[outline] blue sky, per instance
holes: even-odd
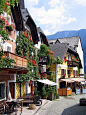
[[[59,31],[69,30],[73,30],[86,29],[86,0],[24,0],[25,2],[25,6],[28,10],[35,22],[37,26],[37,27],[41,27],[41,28],[45,34],[46,35],[50,35],[55,33]]]

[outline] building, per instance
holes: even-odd
[[[71,45],[77,52],[79,56],[81,61],[82,67],[80,70],[80,77],[84,77],[84,59],[82,58],[84,58],[83,54],[83,50],[81,41],[80,36],[74,36],[76,37],[72,37],[57,39],[61,42],[59,43],[68,43],[70,47]],[[57,41],[56,40],[56,42],[57,42]]]
[[[7,23],[7,25],[5,29],[7,29],[7,32],[10,33],[9,36],[10,40],[7,41],[6,39],[4,44],[2,41],[2,37],[0,37],[0,44],[1,44],[4,51],[4,53],[2,57],[2,58],[9,59],[7,58],[13,59],[16,63],[17,64],[12,63],[10,66],[9,64],[4,67],[1,67],[0,70],[1,68],[2,72],[0,72],[0,100],[8,98],[9,92],[11,92],[12,99],[13,98],[15,98],[13,90],[14,86],[13,88],[14,84],[12,84],[16,82],[16,74],[26,74],[27,72],[27,59],[21,56],[15,54],[15,47],[16,35],[19,33],[17,32],[23,30],[23,23],[22,16],[21,14],[19,4],[17,7],[16,3],[14,9],[12,6],[11,8],[11,12],[7,17],[7,13],[4,11],[2,15],[1,15],[3,18],[6,17],[5,19],[5,23]],[[10,26],[8,25],[12,25],[13,27],[14,28],[10,28]],[[16,16],[17,14],[17,18]],[[16,86],[15,87],[16,89]]]
[[[66,87],[70,86],[73,92],[74,91],[75,91],[76,86],[77,82],[85,81],[84,80],[83,78],[80,79],[78,72],[80,67],[81,70],[82,66],[81,61],[79,55],[75,49],[67,44],[68,43],[61,43],[57,42],[53,44],[50,44],[50,46],[51,50],[55,53],[54,56],[54,58],[57,58],[58,55],[62,61],[63,59],[63,64],[54,63],[51,67],[52,71],[55,72],[56,84],[57,82],[58,86],[57,89]],[[78,60],[77,58],[78,56]]]

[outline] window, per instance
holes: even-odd
[[[5,83],[0,83],[0,99],[4,99],[5,97]]]
[[[70,75],[71,74],[69,69],[68,71],[68,75]]]
[[[65,69],[61,69],[61,75],[62,75],[66,74],[66,70]]]
[[[75,70],[73,70],[73,75],[75,75]]]
[[[7,51],[11,52],[11,47],[7,46]]]

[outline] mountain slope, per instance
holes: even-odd
[[[64,38],[67,37],[80,36],[83,50],[84,52],[84,60],[85,72],[86,74],[86,29],[80,29],[82,30],[72,31],[64,31],[58,32],[52,35],[47,36],[48,41],[50,39]]]

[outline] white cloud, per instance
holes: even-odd
[[[75,0],[79,5],[86,6],[86,0]]]
[[[76,18],[69,17],[67,21],[66,20],[65,24],[68,24],[74,21],[76,21]]]
[[[28,2],[32,2],[36,4],[38,4],[38,1],[40,0],[28,0]]]
[[[41,27],[41,25],[44,26],[44,31],[46,35],[52,34],[54,31],[55,33],[55,28],[57,32],[57,28],[60,28],[61,25],[69,24],[70,23],[77,20],[76,19],[76,18],[71,16],[71,14],[68,14],[69,9],[68,4],[65,3],[67,2],[63,2],[66,0],[49,0],[51,1],[47,3],[47,0],[46,1],[46,5],[38,7],[37,5],[39,5],[38,2],[39,4],[39,0],[25,0],[26,4],[26,6],[28,9],[28,10],[30,13],[33,19],[34,21],[35,19],[36,25]],[[46,7],[48,6],[47,5],[51,7],[47,8]],[[50,32],[52,29],[52,33],[50,33]],[[48,27],[45,26],[48,25]],[[26,2],[27,1],[29,2]]]
[[[60,4],[60,0],[51,0],[48,4],[52,7],[57,6],[55,5]]]
[[[45,35],[50,35],[50,34],[49,30],[44,30]]]

